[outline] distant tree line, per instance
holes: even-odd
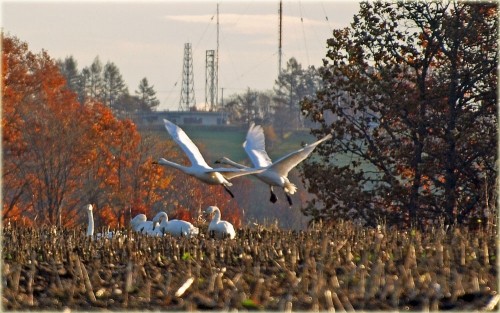
[[[103,66],[98,56],[94,60],[90,66],[84,67],[81,71],[78,69],[77,62],[71,55],[63,60],[59,60],[57,63],[62,74],[65,77],[68,87],[78,95],[78,99],[80,103],[84,103],[88,101],[99,101],[111,108],[114,112],[121,113],[125,112],[154,111],[161,102],[156,98],[156,92],[145,77],[140,81],[134,95],[130,94],[117,65],[109,61]]]
[[[248,124],[253,121],[259,124],[273,126],[279,137],[283,138],[286,131],[301,129],[314,124],[304,119],[301,113],[300,106],[300,101],[314,96],[316,92],[321,86],[321,77],[313,65],[304,70],[294,57],[290,58],[285,67],[279,75],[272,90],[268,91],[257,91],[249,88],[242,94],[234,94],[224,101],[224,109],[227,113],[231,122]]]
[[[273,89],[268,91],[259,91],[248,88],[244,93],[230,95],[224,102],[222,109],[227,112],[230,123],[248,124],[252,121],[261,124],[273,126],[279,136],[283,137],[286,131],[295,130],[314,124],[302,117],[300,106],[300,101],[314,95],[321,85],[321,77],[313,65],[304,70],[293,56],[287,63],[285,67],[276,80]],[[156,110],[160,102],[156,97],[154,86],[150,86],[146,77],[141,80],[134,95],[130,95],[117,66],[112,62],[108,62],[103,66],[98,55],[90,66],[85,67],[80,71],[74,58],[70,56],[57,62],[61,72],[66,79],[69,88],[77,93],[79,102],[83,103],[91,99],[96,99],[107,105],[116,113],[133,112],[150,112]]]

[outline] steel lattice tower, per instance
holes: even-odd
[[[179,104],[179,111],[188,111],[191,107],[196,105],[195,95],[194,90],[194,83],[193,64],[191,43],[185,43],[184,48],[183,70],[182,77],[182,81],[181,96]]]
[[[205,79],[206,77],[205,86],[205,110],[216,111],[216,98],[215,75],[216,77],[215,68],[215,50],[206,50],[206,74]]]

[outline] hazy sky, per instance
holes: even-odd
[[[77,60],[79,70],[90,65],[97,55],[103,65],[108,61],[116,63],[132,95],[144,76],[157,92],[157,97],[161,102],[159,110],[174,110],[178,109],[181,89],[184,43],[192,43],[195,95],[198,106],[205,102],[205,50],[216,50],[216,21],[217,1],[85,1],[80,2],[60,1],[2,1],[2,26],[4,31],[28,43],[31,51],[38,52],[44,48],[54,59],[62,59],[71,55]],[[219,101],[221,97],[220,89],[224,87],[224,99],[232,94],[244,92],[248,88],[259,90],[271,90],[278,72],[278,13],[279,1],[226,1],[219,2]],[[347,27],[358,10],[359,4],[355,1],[285,1],[283,3],[283,68],[289,58],[294,57],[305,67],[311,65],[320,66],[326,53],[326,40],[331,37],[332,29]]]

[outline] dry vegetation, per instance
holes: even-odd
[[[437,229],[403,231],[389,228],[369,229],[354,226],[348,222],[301,232],[257,228],[239,230],[237,239],[232,241],[216,241],[205,236],[191,239],[159,238],[148,238],[131,233],[108,240],[91,240],[85,237],[83,230],[58,232],[50,229],[39,230],[11,227],[3,229],[2,305],[4,310],[70,309],[75,310],[127,309],[170,310],[212,309],[219,310],[233,309],[296,310],[438,310],[485,310],[498,308],[497,261],[497,230]]]

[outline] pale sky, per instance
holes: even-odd
[[[184,43],[192,43],[195,98],[199,107],[205,102],[205,64],[206,50],[217,50],[216,10],[219,2],[219,100],[221,100],[221,88],[224,88],[224,99],[235,93],[244,93],[247,88],[263,91],[272,89],[278,73],[278,15],[279,1],[226,1],[83,1],[79,2],[61,1],[1,1],[1,23],[4,31],[28,43],[30,50],[35,53],[45,49],[53,59],[62,59],[71,55],[77,60],[79,70],[90,65],[97,55],[103,65],[108,61],[116,64],[132,96],[144,76],[155,87],[160,104],[158,110],[178,110],[181,91]],[[283,21],[282,66],[285,67],[287,60],[294,56],[304,68],[311,65],[321,66],[326,53],[326,41],[331,35],[333,29],[348,27],[359,7],[358,1],[289,1],[283,0]]]

